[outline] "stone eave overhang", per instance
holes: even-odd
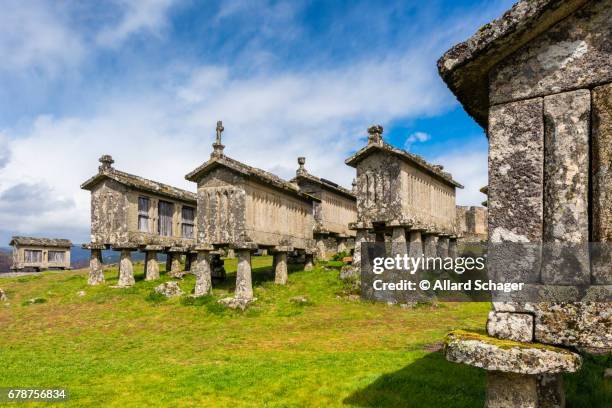
[[[439,170],[427,162],[419,156],[400,149],[395,148],[385,142],[383,145],[375,144],[370,144],[361,149],[352,156],[345,160],[346,164],[352,167],[357,167],[357,164],[370,155],[376,152],[384,152],[395,156],[408,163],[416,166],[416,167],[433,176],[437,179],[451,186],[462,189],[465,187],[453,179],[449,173]]]
[[[356,201],[356,197],[353,193],[346,189],[340,186],[335,186],[327,183],[318,177],[314,176],[310,174],[298,174],[289,182],[293,183],[297,183],[301,179],[314,183],[334,193],[342,195],[352,200]]]
[[[547,30],[555,24],[573,13],[578,9],[586,4],[589,0],[522,0],[517,3],[501,17],[483,26],[469,39],[452,47],[438,61],[438,70],[442,78],[449,88],[453,92],[468,114],[474,118],[476,122],[486,130],[488,125],[489,91],[489,72],[494,66],[527,43]]]
[[[223,167],[235,172],[249,179],[254,180],[262,184],[309,202],[315,201],[320,203],[320,199],[309,194],[301,192],[298,186],[292,184],[271,173],[265,171],[245,164],[224,155],[212,158],[185,176],[185,179],[197,183],[202,177],[219,167]]]
[[[19,246],[34,246],[56,248],[68,249],[72,247],[71,241],[67,239],[57,239],[43,238],[27,237],[15,236],[11,238],[9,245],[12,246],[18,245]]]
[[[126,173],[118,171],[114,170],[103,170],[83,183],[80,187],[86,190],[92,191],[95,186],[107,178],[126,186],[142,192],[154,194],[181,201],[187,202],[194,205],[197,203],[197,194],[164,184]]]

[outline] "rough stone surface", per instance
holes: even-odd
[[[565,395],[563,385],[563,376],[558,374],[554,375],[548,375],[545,374],[537,376],[538,403],[537,408],[565,408]]]
[[[492,371],[487,373],[487,389],[485,406],[488,408],[539,408],[538,401],[537,384],[537,380],[535,376]]]
[[[150,281],[159,279],[160,276],[159,271],[159,264],[157,258],[157,251],[147,251],[145,254],[145,280]]]
[[[535,306],[535,340],[544,343],[549,344],[607,349],[612,349],[612,307],[612,303],[594,302],[577,302],[573,303],[540,303]]]
[[[154,289],[156,293],[163,295],[168,298],[176,297],[181,296],[183,292],[178,285],[178,283],[174,281],[170,281],[161,284]]]
[[[199,251],[197,255],[197,259],[194,266],[194,272],[196,280],[194,291],[194,296],[197,297],[207,295],[212,293],[212,274],[209,254],[204,251]]]
[[[287,256],[287,252],[279,252],[274,254],[274,257],[278,259],[275,262],[275,284],[286,285],[288,280],[288,273]]]
[[[171,260],[171,267],[170,271],[168,275],[174,278],[182,278],[185,274],[182,270],[182,266],[180,258],[180,253],[170,252]]]
[[[496,66],[490,75],[490,100],[492,104],[504,103],[510,100],[524,99],[561,92],[612,81],[612,54],[610,50],[612,7],[605,1],[595,1],[559,23]]]
[[[493,311],[489,313],[487,324],[487,333],[491,336],[502,339],[512,340],[522,342],[529,342],[533,341],[534,317],[528,314],[497,312]]]
[[[249,250],[238,249],[237,253],[238,262],[237,269],[235,295],[235,299],[249,299],[253,298],[253,294],[251,270],[251,255]]]
[[[229,297],[218,300],[218,303],[223,305],[231,309],[239,309],[243,311],[251,304],[255,302],[258,298],[246,298]]]
[[[458,256],[457,239],[455,238],[451,238],[450,240],[449,238],[449,243],[448,254],[450,258],[457,258]]]
[[[309,300],[306,296],[302,295],[298,295],[300,296],[296,296],[289,298],[289,301],[293,303],[308,303],[309,301]]]
[[[437,256],[441,258],[443,258],[448,257],[449,253],[448,251],[449,247],[449,238],[445,236],[439,236],[437,242]]]
[[[579,244],[589,242],[588,208],[589,148],[590,94],[589,90],[579,90],[544,97],[545,138],[544,185],[544,233],[543,238],[545,242]],[[571,250],[562,247],[552,246],[546,251],[542,271],[542,282],[554,284],[584,284],[590,282],[590,265],[587,251]]]
[[[491,107],[489,115],[489,183],[488,188],[489,236],[491,242],[538,242],[542,240],[543,209],[543,156],[544,128],[542,112],[543,108],[543,98],[538,98]]]
[[[592,279],[595,284],[612,284],[612,254],[609,246],[612,246],[612,118],[612,83],[592,89],[592,161],[591,165],[592,193],[592,241],[606,243],[602,245],[602,254],[592,261]]]
[[[415,230],[409,232],[409,248],[408,255],[414,258],[418,258],[422,256],[424,251],[423,248],[422,236],[421,231]]]
[[[456,218],[457,222],[456,233],[464,242],[479,242],[487,239],[487,220],[488,216],[486,207],[470,206],[462,206],[456,205]]]
[[[131,252],[128,250],[122,250],[121,253],[119,268],[119,278],[117,286],[120,287],[127,287],[134,286],[135,282],[133,270],[133,264],[131,258]]]
[[[530,375],[574,372],[581,366],[581,359],[579,355],[566,350],[550,346],[543,346],[535,344],[514,342],[510,340],[502,340],[478,334],[457,331],[449,333],[446,343],[445,352],[448,361],[466,364],[487,370]]]
[[[105,280],[103,270],[102,258],[102,254],[100,249],[91,249],[90,256],[90,266],[88,278],[88,284],[93,286],[94,285],[102,284]]]
[[[8,298],[4,290],[0,288],[0,301],[6,302],[7,300],[8,302]]]
[[[431,234],[424,234],[423,237],[423,243],[424,253],[425,257],[435,257],[437,253],[437,238],[435,235]]]
[[[403,227],[394,227],[392,231],[391,246],[391,256],[399,255],[403,255],[408,253],[408,246],[406,238],[406,229]]]

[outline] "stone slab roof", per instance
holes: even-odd
[[[181,189],[162,183],[147,179],[111,168],[100,169],[100,172],[82,184],[80,188],[87,190],[92,190],[98,183],[107,178],[132,188],[151,193],[161,195],[179,200],[186,201],[195,204],[197,200],[197,196],[195,193]]]
[[[356,201],[356,196],[349,190],[339,185],[328,180],[323,179],[313,175],[305,171],[304,171],[297,174],[290,182],[293,183],[297,183],[301,179],[311,182],[320,186],[335,193],[342,195]]]
[[[307,200],[312,201],[321,201],[318,199],[308,194],[301,192],[298,186],[283,179],[271,173],[261,169],[247,165],[237,160],[231,158],[225,155],[212,156],[209,160],[186,175],[185,178],[190,181],[197,182],[201,177],[220,166],[224,167],[254,179],[278,189]]]
[[[18,245],[21,246],[34,246],[51,247],[70,248],[72,245],[71,241],[67,239],[59,239],[39,238],[31,237],[13,236],[9,244],[9,245],[14,246]]]
[[[441,166],[436,166],[427,162],[421,157],[401,149],[396,148],[384,142],[381,144],[372,143],[367,145],[345,160],[346,164],[353,167],[356,167],[358,163],[371,154],[378,151],[388,152],[404,161],[416,166],[427,173],[457,188],[463,188],[463,185],[454,180],[453,179],[450,173],[442,171]]]
[[[567,16],[586,4],[590,0],[522,0],[517,3],[501,17],[483,26],[469,39],[456,45],[446,52],[438,61],[438,68],[440,75],[467,111],[483,128],[487,129],[488,117],[488,73],[496,64]]]

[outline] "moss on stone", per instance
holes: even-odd
[[[572,352],[568,350],[554,346],[540,343],[528,343],[502,339],[489,336],[485,334],[474,332],[469,332],[462,330],[455,330],[450,332],[449,332],[445,340],[445,346],[446,346],[455,339],[460,340],[474,340],[479,341],[496,346],[502,349],[510,349],[515,348],[528,349],[532,349],[534,348],[547,350],[558,353],[567,354],[572,354]]]

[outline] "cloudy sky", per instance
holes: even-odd
[[[224,120],[226,154],[289,179],[295,173],[297,156],[305,154],[309,171],[349,187],[355,170],[344,165],[344,159],[364,144],[367,126],[377,123],[385,127],[385,140],[445,166],[466,188],[457,195],[459,204],[479,204],[485,197],[477,191],[486,181],[486,139],[482,131],[464,112],[438,76],[435,63],[442,53],[511,6],[512,0],[381,1],[149,0],[65,1],[3,0],[0,20],[0,246],[5,246],[13,234],[69,238],[80,243],[89,239],[89,192],[80,190],[79,185],[96,172],[100,155],[112,154],[119,169],[192,190],[184,175],[209,157],[216,120]]]

